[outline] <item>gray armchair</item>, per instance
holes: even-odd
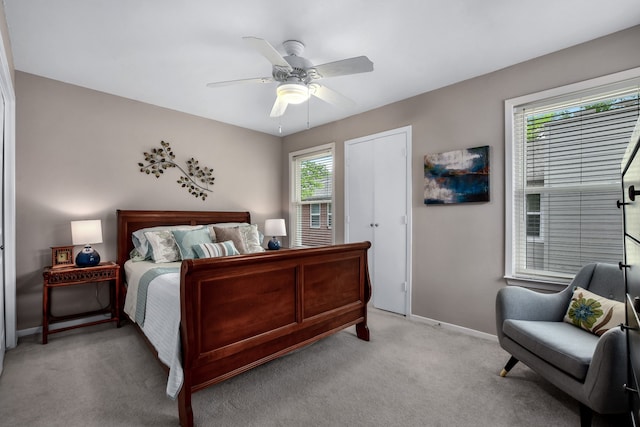
[[[621,328],[610,329],[600,337],[562,320],[571,300],[574,286],[579,286],[601,296],[620,301],[625,299],[624,276],[616,264],[586,264],[575,277],[570,286],[558,293],[545,294],[519,287],[507,287],[499,290],[496,301],[497,334],[501,347],[512,355],[500,375],[504,377],[519,360],[551,383],[580,402],[581,426],[591,426],[592,410],[602,414],[622,413],[628,411],[628,399],[623,386],[627,381],[626,372],[626,338]]]

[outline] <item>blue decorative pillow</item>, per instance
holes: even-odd
[[[198,258],[211,258],[232,255],[240,255],[234,244],[230,239],[229,241],[220,242],[216,243],[204,243],[192,246],[192,248]]]
[[[208,228],[200,228],[202,229],[190,230],[173,230],[172,232],[178,246],[182,260],[196,258],[196,255],[193,250],[193,246],[212,242]]]

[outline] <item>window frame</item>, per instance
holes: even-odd
[[[514,169],[516,165],[514,159],[515,146],[517,142],[515,137],[514,112],[517,107],[524,105],[569,95],[578,92],[592,90],[608,85],[616,84],[640,78],[640,67],[563,86],[505,100],[504,105],[505,141],[505,272],[504,277],[509,285],[515,285],[545,290],[557,290],[566,287],[567,283],[573,276],[568,276],[563,280],[559,274],[556,278],[526,277],[516,275],[516,269],[515,248],[517,243],[516,224],[518,220],[515,216],[517,211],[514,205]],[[545,231],[541,228],[541,237]]]
[[[309,227],[312,229],[317,229],[321,228],[321,223],[322,211],[321,204],[319,203],[310,203],[309,206],[310,223]],[[314,212],[314,207],[317,207],[317,212]],[[316,223],[315,225],[314,223],[314,218]]]
[[[300,205],[315,203],[326,203],[335,204],[335,163],[336,159],[335,152],[335,142],[328,143],[291,152],[289,154],[289,219],[290,237],[289,241],[291,246],[295,246],[298,239],[298,229],[302,222],[302,216],[298,217],[297,205],[300,203]],[[295,201],[297,196],[296,167],[295,161],[302,156],[312,156],[323,152],[327,152],[331,154],[333,165],[333,169],[330,182],[331,188],[331,198],[326,200],[315,202],[299,202]],[[331,227],[331,244],[335,244],[335,233]]]

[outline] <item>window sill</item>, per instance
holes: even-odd
[[[557,281],[536,279],[530,278],[515,277],[509,276],[504,276],[507,282],[507,286],[518,286],[538,291],[551,292],[557,292],[561,291],[567,287],[568,283]]]

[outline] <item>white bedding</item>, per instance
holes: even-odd
[[[146,336],[158,353],[159,360],[169,367],[169,375],[166,390],[166,394],[173,399],[177,397],[183,382],[183,372],[181,363],[180,330],[180,272],[164,274],[153,279],[149,284],[147,291],[147,299],[143,325],[139,325]],[[133,262],[129,259],[125,264],[125,273],[127,288],[124,310],[135,322],[138,293],[138,286],[143,275],[152,268],[180,268],[180,262],[164,263],[154,263],[150,261]]]

